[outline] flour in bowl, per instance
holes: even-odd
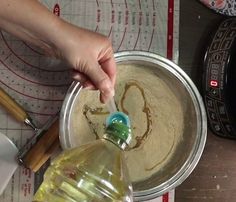
[[[133,137],[129,150],[124,152],[127,162],[130,176],[132,182],[143,180],[148,178],[163,168],[173,156],[176,148],[182,137],[184,124],[183,111],[180,102],[165,81],[160,78],[154,68],[150,68],[139,65],[129,65],[124,64],[118,65],[117,72],[117,78],[115,92],[115,100],[118,110],[124,112],[130,117]],[[80,94],[73,112],[71,127],[73,142],[73,146],[77,146],[86,143],[102,136],[104,132],[104,127],[105,120],[109,113],[105,105],[101,104],[99,100],[99,93],[95,91],[82,90]]]

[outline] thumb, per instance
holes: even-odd
[[[97,65],[88,65],[87,69],[86,70],[86,74],[90,79],[95,86],[100,92],[100,100],[102,103],[106,103],[110,98],[114,96],[114,87],[108,75],[104,72],[99,64],[95,64]]]

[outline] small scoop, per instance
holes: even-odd
[[[112,113],[113,113],[117,111],[116,105],[115,104],[114,97],[113,97],[109,100],[108,101],[106,104],[107,108],[111,114]]]
[[[18,164],[16,158],[18,151],[17,147],[15,145],[8,137],[1,133],[0,134],[0,180],[1,178],[0,185],[0,195],[2,194],[11,178],[18,166]]]

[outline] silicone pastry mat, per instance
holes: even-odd
[[[111,39],[115,52],[126,50],[143,50],[153,52],[168,58],[176,62],[178,61],[179,17],[179,0],[98,0],[42,0],[41,2],[47,7],[56,15],[74,24],[103,34],[107,36]],[[45,57],[40,50],[0,30],[0,86],[12,96],[30,115],[35,121],[40,128],[46,121],[60,109],[66,91],[72,81],[66,65],[59,61]],[[12,179],[4,193],[0,198],[0,202],[31,202],[33,194],[38,187],[42,180],[44,169],[35,174],[29,170],[21,167],[15,173]],[[8,115],[4,109],[0,106],[0,132],[10,137],[19,148],[33,135],[33,131],[21,123],[16,122],[12,117]],[[168,194],[154,201],[174,201],[174,190]]]
[[[236,16],[236,1],[234,0],[200,0],[200,2],[201,2],[205,5],[211,9],[212,9],[218,13],[229,16]]]

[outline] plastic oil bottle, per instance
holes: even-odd
[[[133,201],[132,194],[132,187],[129,180],[128,171],[124,160],[123,151],[129,143],[131,139],[131,134],[129,118],[124,113],[118,112],[110,114],[106,121],[106,129],[103,138],[73,149],[65,151],[55,159],[47,170],[44,176],[44,180],[38,191],[36,193],[33,201],[42,202],[108,202],[112,201],[121,202],[129,202]]]

